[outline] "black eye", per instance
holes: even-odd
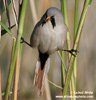
[[[46,20],[46,17],[44,16],[43,20]]]
[[[56,26],[55,17],[53,16],[51,16],[51,21],[53,28]]]
[[[47,17],[47,15],[46,13],[43,17],[42,27],[45,23],[47,22],[45,21]]]
[[[44,22],[46,20],[47,16],[47,14],[45,14],[43,18]]]

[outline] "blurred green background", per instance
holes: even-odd
[[[96,1],[94,0],[93,0],[91,5],[88,10],[84,25],[78,50],[79,50],[77,64],[77,74],[76,87],[76,91],[91,91],[95,94],[93,94],[94,98],[93,99],[89,99],[88,100],[96,100],[96,42],[95,44],[96,36],[96,15],[95,11],[96,7]],[[33,49],[28,46],[25,44],[23,44],[22,53],[21,64],[20,73],[18,93],[18,100],[46,100],[46,95],[45,91],[43,95],[40,99],[40,97],[38,97],[36,89],[35,88],[33,92],[33,83],[35,71],[35,67],[38,56],[38,52],[37,49]],[[8,73],[10,62],[12,47],[12,38],[7,34],[1,37],[0,55],[1,72],[2,78],[2,91],[5,91],[6,84],[8,75]],[[56,84],[61,85],[61,62],[57,52],[52,55],[51,56],[51,60],[50,67],[48,75],[48,79],[55,83]],[[35,2],[37,16],[39,21],[42,16],[49,7],[56,7],[60,9],[61,8],[60,1],[61,0],[34,0]],[[30,42],[30,37],[35,24],[33,18],[31,11],[30,3],[28,0],[28,3],[26,13],[23,36],[26,41]],[[75,0],[67,0],[68,21],[69,27],[70,36],[71,42],[71,49],[73,45],[73,41],[74,23],[74,16]],[[49,83],[50,90],[51,94],[51,99],[54,100],[59,100],[61,99],[56,99],[55,95],[62,95],[62,91]],[[78,16],[80,19],[81,12],[83,8],[84,0],[78,0],[79,2]],[[15,23],[12,11],[12,7],[10,4],[9,8],[11,20],[11,25],[13,25]],[[2,15],[2,22],[6,24],[8,27],[8,24],[5,12]],[[14,28],[13,30],[12,28],[12,32],[16,37],[16,28]],[[16,4],[16,8],[18,9],[18,4],[17,0],[15,0]],[[82,100],[84,99],[77,99],[78,100]],[[68,61],[66,65],[68,66]],[[85,99],[83,100],[87,100],[87,99]]]

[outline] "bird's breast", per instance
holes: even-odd
[[[53,53],[58,49],[62,49],[64,45],[65,38],[63,37],[65,36],[64,29],[63,25],[57,25],[53,28],[51,24],[51,22],[49,22],[44,25],[45,26],[40,26],[38,33],[39,31],[38,35],[39,34],[38,36],[39,40],[39,44],[38,49],[43,53],[48,52],[49,54]]]

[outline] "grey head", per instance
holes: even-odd
[[[48,9],[47,10],[43,16],[42,17],[40,21],[42,24],[42,25],[46,24],[46,22],[50,20],[53,27],[53,28],[57,25],[55,24],[64,23],[64,17],[60,10],[55,7],[51,7]],[[50,18],[48,19],[46,21],[46,18]]]

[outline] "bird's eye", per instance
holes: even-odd
[[[47,14],[45,14],[43,20],[45,21],[47,17]]]
[[[42,27],[46,22],[46,18],[45,17],[43,18]]]
[[[47,14],[46,13],[43,17],[42,26],[46,23]]]
[[[46,20],[46,17],[44,17],[43,20]]]

